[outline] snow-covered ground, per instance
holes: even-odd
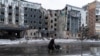
[[[6,39],[4,40],[5,39],[0,39],[0,46],[4,45],[8,45],[11,46],[9,45],[14,46],[14,45],[17,46],[19,45],[20,46],[25,46],[27,44],[38,44],[36,45],[41,44],[48,44],[50,40],[51,39],[39,39],[27,40],[23,38],[18,40],[12,40],[14,41]],[[70,43],[74,43],[78,44],[81,43],[81,40],[71,39],[55,39],[55,42],[60,44],[65,43],[65,44]],[[100,43],[100,40],[96,41],[98,40],[83,40],[83,43]],[[82,55],[85,56],[92,56],[94,55],[84,54]],[[82,56],[80,55],[64,55],[67,56]],[[24,45],[21,44],[26,44]]]
[[[23,39],[18,40],[14,40],[4,39],[0,39],[0,45],[5,44],[14,44],[27,43],[47,43],[51,40],[45,39],[37,39],[27,40],[23,38]],[[72,39],[65,40],[67,39],[55,39],[55,42],[57,42],[61,43],[59,42],[63,43],[77,41]]]
[[[81,55],[61,55],[64,56],[83,56]],[[92,56],[94,55],[84,54],[82,55],[85,56]],[[58,56],[60,56],[59,54]]]
[[[41,44],[45,43],[49,43],[50,39],[37,39],[27,40],[23,38],[22,39],[16,40],[3,39],[0,39],[0,45],[7,44],[17,44],[28,43],[26,44],[30,43],[28,44],[32,43],[36,43],[39,44],[37,43]],[[57,43],[62,43],[60,44],[65,43],[77,43],[75,44],[80,43],[81,43],[81,41],[82,40],[70,39],[55,39],[56,44]],[[100,43],[100,40],[83,40],[82,42],[84,43]]]

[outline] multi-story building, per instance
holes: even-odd
[[[37,29],[41,30],[43,27],[42,23],[43,23],[42,19],[43,21],[43,16],[42,18],[43,15],[40,9],[41,9],[41,4],[29,2],[24,0],[0,0],[0,24],[9,25],[13,27],[13,26],[24,27],[26,26],[30,28],[31,29]],[[31,32],[33,31],[25,31],[27,32]],[[14,29],[16,29],[15,27]],[[34,33],[34,31],[32,32]]]
[[[87,11],[87,18],[86,16],[87,21],[88,31],[88,36],[90,37],[96,35],[100,35],[100,2],[96,1],[93,1],[93,2],[86,4],[88,5],[83,6],[83,9]]]
[[[42,37],[49,37],[49,33],[48,29],[49,25],[49,21],[50,17],[49,19],[49,13],[46,9],[42,8],[41,11],[43,14],[44,20],[41,21],[45,22],[43,24],[44,27],[41,31]]]
[[[41,34],[42,37],[50,37],[59,38],[66,37],[64,38],[71,37],[77,37],[77,36],[79,32],[79,30],[82,24],[86,23],[81,21],[85,21],[81,19],[85,19],[85,11],[80,8],[69,5],[67,5],[64,9],[60,10],[45,10],[45,9],[41,7],[41,4],[29,2],[24,0],[0,0],[0,13],[1,11],[0,16],[1,16],[0,19],[0,24],[11,25],[9,26],[23,27],[27,27],[30,29],[25,31],[27,32],[24,33],[26,33],[25,37],[31,37],[29,38],[37,37],[37,34],[39,38]]]
[[[64,8],[67,12],[66,15],[67,19],[66,23],[67,27],[66,25],[67,37],[70,38],[75,38],[79,37],[80,33],[80,29],[82,25],[82,24],[86,25],[84,20],[86,16],[86,15],[85,11],[81,8],[69,5],[65,5],[67,6]]]
[[[67,5],[64,9],[60,10],[44,10],[45,14],[44,12],[45,20],[45,25],[44,23],[45,27],[44,30],[45,28],[45,32],[46,34],[44,35],[48,35],[45,37],[49,37],[62,38],[70,38],[73,37],[71,38],[75,37],[74,38],[81,34],[80,29],[83,23],[86,27],[86,23],[85,25],[86,21],[85,23],[86,19],[85,21],[86,16],[86,12],[81,8],[75,7],[76,6]]]
[[[58,36],[61,38],[67,38],[66,32],[67,34],[66,30],[67,24],[66,25],[67,19],[66,15],[67,17],[67,11],[64,9],[63,8],[60,12],[60,14],[58,20]]]
[[[46,28],[44,28],[48,31],[47,32],[48,37],[59,37],[57,36],[58,34],[57,35],[58,27],[58,22],[60,10],[47,10],[47,16],[45,18],[45,22]]]
[[[33,31],[27,30],[26,33],[28,33],[28,35],[25,35],[28,36],[28,37],[33,38],[33,37],[37,37],[36,35],[37,35],[38,33],[35,32],[36,34],[34,34],[34,31],[37,29],[38,30],[37,32],[39,32],[40,33],[42,29],[44,28],[44,16],[41,10],[42,9],[41,4],[37,4],[38,3],[24,2],[29,5],[24,7],[23,9],[24,9],[24,25],[26,25],[29,26],[30,29]],[[40,37],[40,36],[37,36]],[[37,6],[35,7],[35,6]],[[32,29],[33,29],[33,30]],[[30,34],[29,33],[30,33]],[[40,34],[39,35],[40,35]],[[32,35],[32,36],[31,36]]]
[[[45,37],[60,38],[64,38],[65,37],[64,34],[64,28],[65,24],[64,26],[66,20],[65,19],[65,12],[62,10],[44,10],[44,14],[45,18],[44,20],[45,22],[44,26],[45,24],[44,32],[45,30],[44,36],[45,34]]]
[[[24,20],[28,17],[24,17],[26,16],[30,17],[33,15],[30,15],[31,14],[33,13],[30,13],[31,12],[29,11],[34,12],[36,11],[34,10],[41,8],[41,4],[38,4],[29,2],[22,0],[0,0],[0,5],[1,3],[0,7],[1,11],[0,9],[1,13],[1,15],[2,19],[0,21],[5,23],[6,24],[11,24],[24,25]],[[29,12],[29,15],[26,15],[27,12]],[[27,10],[27,8],[28,8],[28,9]],[[29,10],[31,11],[28,10],[31,9]]]

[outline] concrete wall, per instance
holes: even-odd
[[[31,30],[27,30],[25,36],[26,38],[31,39],[35,39],[40,37],[41,39],[41,33],[36,29],[29,29]]]

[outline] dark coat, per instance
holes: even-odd
[[[48,49],[50,50],[54,50],[55,46],[55,42],[54,39],[51,39],[48,45]]]

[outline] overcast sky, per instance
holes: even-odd
[[[46,9],[63,9],[64,8],[66,4],[72,5],[78,7],[82,7],[82,6],[87,4],[95,0],[26,0],[28,1],[37,3],[41,3],[42,7]],[[100,0],[97,0],[99,1],[100,1]]]

